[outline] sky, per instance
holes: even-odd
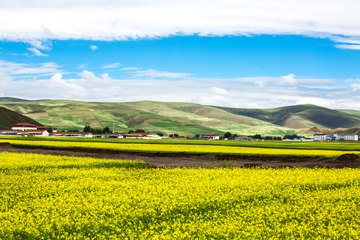
[[[15,97],[32,100],[45,99],[62,99],[97,102],[127,102],[144,100],[174,102],[189,102],[209,105],[242,108],[272,108],[300,104],[313,104],[334,109],[349,109],[360,110],[360,19],[358,15],[360,0],[288,0],[225,0],[221,1],[183,0],[179,1],[151,0],[71,0],[0,0],[0,97]]]

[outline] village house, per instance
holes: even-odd
[[[72,137],[87,138],[91,138],[93,137],[92,133],[88,132],[69,132],[65,133],[65,136],[68,137]]]
[[[144,137],[148,137],[146,136],[151,135],[150,132],[146,133],[134,133],[136,132],[133,133],[125,134],[125,138],[140,139],[144,139]]]
[[[202,138],[200,139],[205,140],[220,140],[220,135],[215,133],[204,133],[206,134],[202,134]]]
[[[65,135],[65,133],[63,132],[53,132],[51,135],[51,137],[64,137]]]
[[[18,124],[13,124],[11,129],[14,130],[26,131],[27,130],[37,130],[37,126],[33,124],[25,123],[16,123]]]
[[[101,137],[106,138],[123,138],[122,134],[120,133],[106,133],[101,135],[103,136]]]
[[[28,136],[31,137],[29,136],[40,137],[49,137],[50,135],[48,131],[46,130],[27,130],[19,132],[18,131],[18,135],[24,136]]]
[[[243,136],[238,136],[234,138],[234,140],[241,141],[252,141],[252,138],[251,137]]]
[[[7,136],[13,136],[18,134],[19,131],[20,133],[20,130],[0,130],[0,135]]]
[[[327,141],[328,136],[326,135],[328,134],[314,134],[313,137],[313,141]]]
[[[57,132],[57,128],[48,126],[37,126],[37,130],[46,130],[50,128],[52,129],[52,132]]]

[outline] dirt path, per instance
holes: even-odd
[[[90,157],[111,159],[134,160],[142,160],[150,164],[151,167],[222,167],[226,166],[241,167],[251,167],[258,166],[275,168],[284,167],[326,167],[341,168],[345,167],[356,168],[360,167],[360,159],[357,155],[351,154],[346,154],[336,158],[306,157],[290,157],[268,156],[225,155],[215,154],[169,153],[151,153],[129,152],[124,152],[102,149],[87,149],[75,148],[69,149],[51,148],[27,146],[15,147],[11,146],[9,143],[0,143],[0,152],[14,152],[29,153],[46,154],[68,156]]]

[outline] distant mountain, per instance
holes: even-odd
[[[154,133],[161,132],[165,134],[177,133],[185,136],[212,132],[223,134],[228,131],[240,135],[250,135],[258,133],[264,135],[280,136],[287,134],[295,134],[310,135],[323,132],[353,132],[360,127],[360,112],[351,110],[334,110],[312,105],[299,105],[270,109],[245,109],[205,106],[200,104],[144,101],[120,103],[98,102],[85,102],[65,100],[39,100],[41,101],[0,102],[1,106],[36,120],[42,124],[56,127],[60,130],[71,129],[75,128],[81,130],[86,125],[90,125],[94,128],[102,128],[108,126],[120,132],[132,129],[140,128]]]
[[[22,99],[9,97],[0,97],[0,102],[25,102],[30,100],[28,100]]]
[[[36,101],[43,101],[48,99],[34,100],[28,100],[16,98],[10,97],[0,97],[0,102],[21,102]]]
[[[18,113],[2,107],[0,107],[0,129],[11,129],[13,123],[14,124],[24,122],[33,124],[41,126],[42,124],[30,118]]]
[[[349,112],[340,110],[334,110],[309,104],[304,105],[299,105],[270,109],[240,109],[219,107],[222,109],[231,113],[242,115],[273,123],[277,125],[296,129],[303,128],[310,128],[314,126],[324,128],[336,129],[337,128],[350,128],[360,126],[360,115],[354,114],[358,112],[358,111]]]

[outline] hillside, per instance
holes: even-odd
[[[22,122],[25,122],[41,126],[42,124],[30,118],[13,111],[7,109],[2,107],[0,107],[0,129],[11,129],[13,123],[14,124]]]
[[[25,102],[29,100],[20,99],[18,98],[8,97],[0,97],[0,102]]]
[[[235,114],[242,115],[273,123],[277,125],[296,129],[305,128],[310,128],[314,126],[322,128],[336,129],[337,128],[351,128],[360,126],[360,115],[358,111],[334,110],[309,104],[304,105],[299,105],[270,109],[237,109],[220,107],[224,110]]]
[[[295,134],[310,135],[321,132],[354,132],[356,128],[360,127],[360,111],[334,110],[312,105],[300,105],[269,109],[242,109],[208,106],[191,103],[156,102],[146,101],[120,103],[98,102],[86,102],[63,100],[38,100],[40,101],[0,102],[0,105],[34,119],[44,125],[50,125],[56,127],[60,130],[71,129],[82,129],[86,125],[90,125],[94,128],[102,128],[108,126],[120,132],[132,129],[141,128],[155,133],[160,132],[167,134],[176,133],[186,136],[211,132],[222,134],[228,131],[242,135],[260,134],[277,136],[288,134]]]

